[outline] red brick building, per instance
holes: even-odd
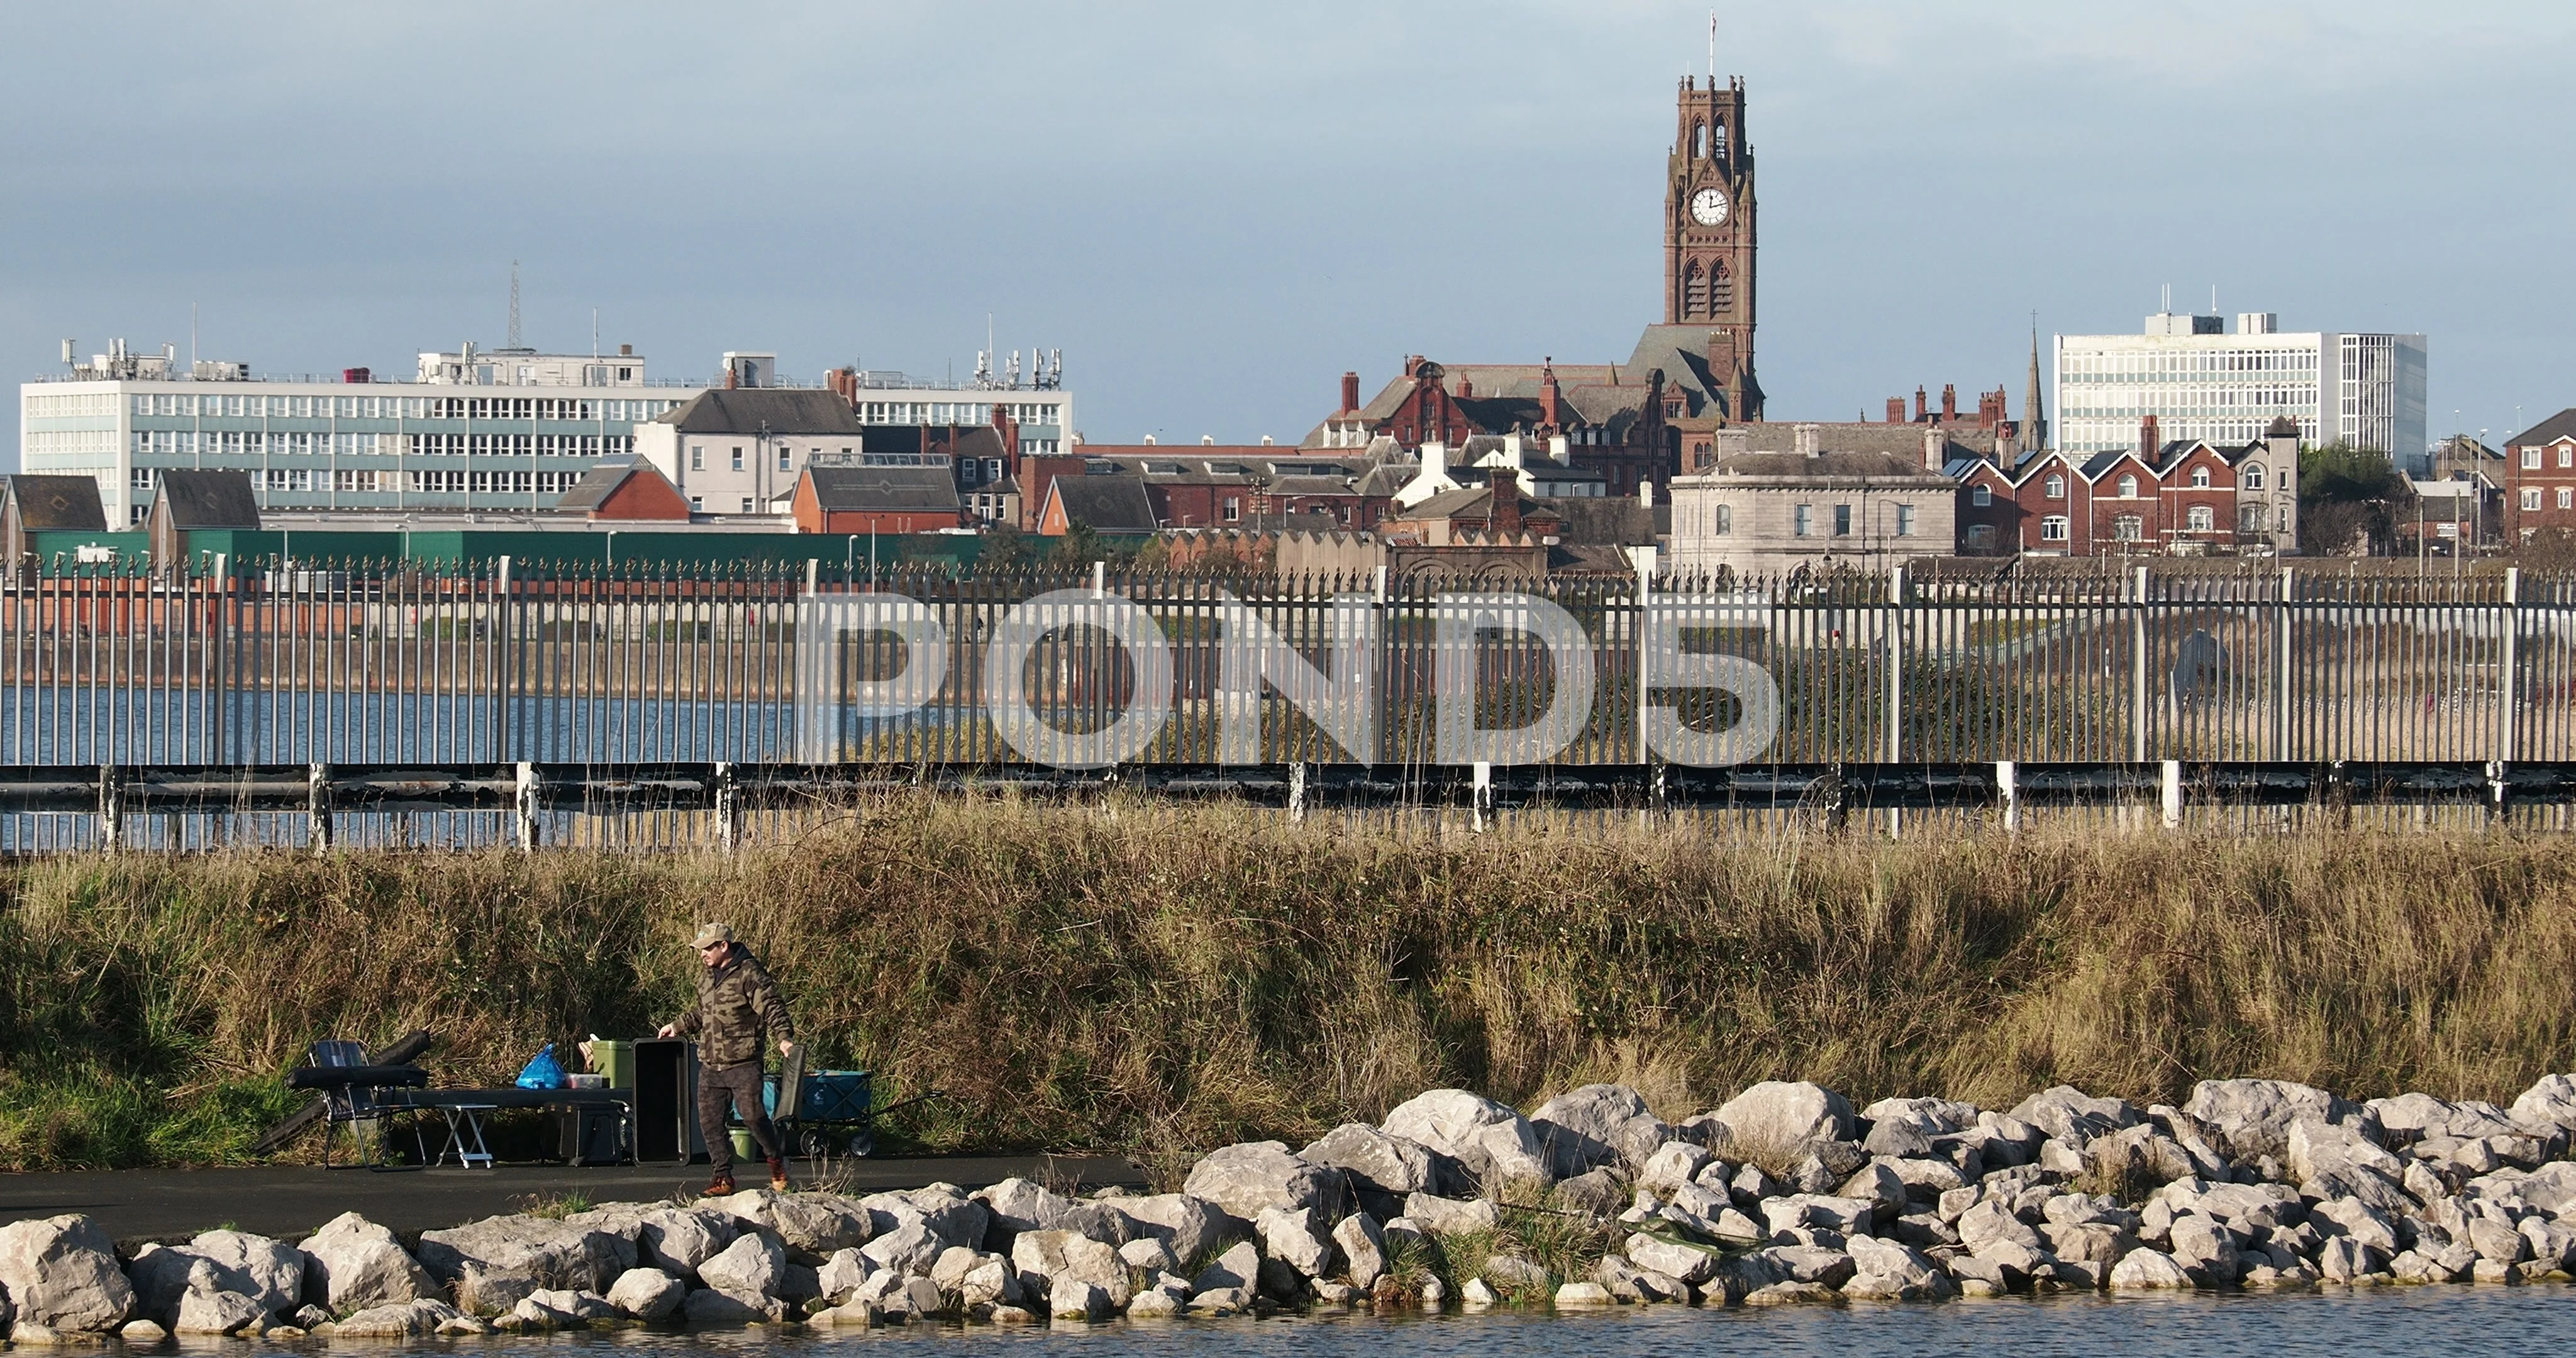
[[[1962,555],[2177,555],[2281,551],[2295,534],[2296,443],[2265,440],[2228,451],[2198,440],[2157,442],[2154,417],[2142,421],[2140,448],[2081,456],[2052,451],[2031,456],[2012,469],[1981,459],[1950,466],[1958,485],[1958,549]]]
[[[948,464],[902,466],[808,467],[799,479],[791,498],[791,513],[799,533],[862,534],[898,534],[935,532],[961,527],[962,505]]]
[[[2509,541],[2522,542],[2543,529],[2576,529],[2576,407],[2552,416],[2507,441],[2505,471],[2508,480],[2505,513]]]

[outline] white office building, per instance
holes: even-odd
[[[2163,441],[2201,439],[2219,447],[2237,447],[2262,438],[2274,417],[2286,416],[2297,422],[2301,443],[2312,446],[2342,441],[2390,453],[2407,466],[2427,449],[2426,338],[2416,335],[2278,331],[2271,313],[2242,313],[2232,334],[2220,316],[2162,313],[2147,318],[2143,334],[2055,336],[2056,447],[2065,452],[2088,453],[2137,449],[2143,416],[2154,415]]]
[[[21,384],[20,471],[94,476],[110,523],[139,523],[151,505],[156,472],[167,467],[250,471],[264,511],[519,513],[547,509],[601,459],[635,454],[635,430],[719,383],[648,378],[644,358],[625,345],[609,355],[558,355],[511,349],[420,353],[411,381],[383,381],[366,369],[289,376],[253,375],[246,363],[205,361],[181,365],[171,351],[136,353],[119,342],[81,362],[65,344],[66,372]],[[860,422],[873,424],[988,423],[997,404],[1012,411],[1028,453],[1060,451],[1070,437],[1071,398],[1048,373],[1023,388],[1014,361],[1008,382],[936,385],[877,372],[833,373]],[[726,353],[723,370],[736,386],[781,387],[774,354]]]

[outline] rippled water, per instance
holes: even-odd
[[[2542,1354],[2561,1350],[2576,1333],[2576,1287],[2543,1285],[2513,1288],[2417,1287],[2314,1294],[2006,1299],[1938,1304],[1739,1309],[1637,1308],[1557,1316],[1506,1312],[1389,1319],[1346,1314],[1232,1320],[1131,1322],[1020,1328],[915,1327],[859,1332],[784,1331],[610,1332],[459,1345],[491,1353],[579,1348],[684,1351],[710,1358],[729,1353],[894,1345],[927,1346],[943,1354],[996,1350],[1096,1354],[1131,1351],[1252,1358],[1313,1354],[1354,1355],[1463,1354],[1571,1358],[1750,1352],[1853,1356],[1936,1354],[2102,1354],[2407,1355]]]

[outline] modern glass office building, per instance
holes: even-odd
[[[2156,416],[2160,441],[2201,439],[2224,448],[2260,439],[2273,418],[2286,415],[2297,423],[2302,444],[2317,445],[2343,440],[2405,459],[2421,458],[2426,446],[2426,338],[2418,335],[2278,331],[2269,313],[2244,313],[2230,334],[2221,316],[2160,314],[2148,318],[2142,335],[2058,335],[2055,340],[2057,447],[2070,453],[2136,449],[2144,415]]]

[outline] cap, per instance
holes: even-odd
[[[701,926],[695,935],[692,947],[702,950],[712,946],[733,942],[734,934],[730,926],[722,923],[706,923]]]

